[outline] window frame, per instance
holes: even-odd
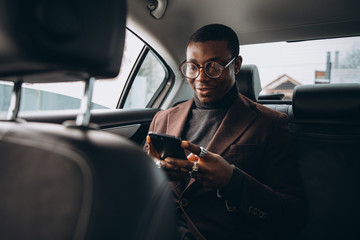
[[[123,88],[118,102],[116,108],[119,109],[123,109],[124,106],[132,86],[141,67],[144,61],[148,54],[152,54],[158,61],[164,69],[165,75],[163,80],[145,107],[146,108],[159,108],[165,100],[168,95],[174,84],[175,75],[171,69],[156,51],[155,51],[145,42],[139,36],[129,29],[126,29],[140,39],[144,44],[142,49],[131,70],[127,80]]]

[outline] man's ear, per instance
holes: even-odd
[[[243,57],[239,56],[235,59],[235,73],[238,74],[241,68],[242,62],[242,58]]]

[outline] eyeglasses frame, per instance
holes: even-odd
[[[205,75],[210,78],[212,79],[216,79],[220,77],[225,69],[230,66],[230,64],[238,57],[233,57],[227,64],[223,65],[215,61],[209,61],[205,62],[202,66],[196,63],[195,63],[188,61],[184,61],[179,67],[179,69],[183,76],[189,79],[196,79],[200,74],[200,70],[202,67],[203,69],[205,65],[210,62],[215,62],[221,66],[222,68],[220,75],[217,77],[212,77],[208,75],[206,71],[204,71]],[[182,69],[183,64],[185,64],[186,63],[190,63],[195,64],[198,68],[198,72],[196,76],[192,78],[187,77],[183,72]]]

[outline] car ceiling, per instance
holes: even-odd
[[[360,0],[304,0],[300,1],[278,0],[167,0],[167,10],[160,19],[154,19],[146,5],[154,0],[128,0],[128,28],[132,30],[157,50],[157,45],[165,54],[170,54],[177,63],[185,58],[185,45],[190,35],[201,26],[212,23],[221,23],[232,27],[238,35],[241,44],[250,44],[283,41],[300,41],[333,37],[360,36]]]

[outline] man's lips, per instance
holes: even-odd
[[[204,94],[210,93],[210,92],[214,91],[215,88],[213,87],[197,87],[196,89],[199,93]]]
[[[213,86],[201,85],[195,86],[196,89],[201,90],[211,90],[216,88]]]

